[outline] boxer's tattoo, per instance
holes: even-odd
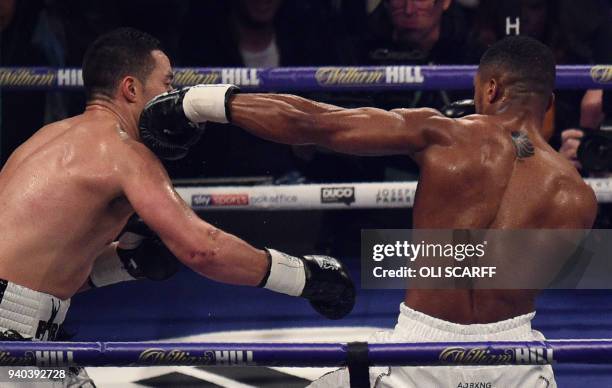
[[[511,134],[512,140],[515,146],[517,153],[517,157],[520,159],[528,158],[534,155],[534,147],[526,133],[519,131],[512,131]]]

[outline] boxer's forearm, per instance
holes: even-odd
[[[321,121],[321,114],[341,110],[342,108],[316,102],[292,95],[272,94],[239,94],[232,97],[230,104],[231,119],[232,123],[259,137],[272,141],[291,145],[312,144],[318,144],[325,141],[327,125]]]
[[[311,144],[319,145],[338,152],[357,155],[382,155],[405,154],[411,155],[427,146],[429,141],[423,133],[434,124],[427,120],[435,116],[441,116],[439,112],[432,110],[416,109],[397,111],[387,111],[380,109],[367,107],[363,108],[347,109],[319,103],[295,96],[271,94],[240,94],[233,97],[229,107],[232,122],[253,134],[271,141],[294,145]]]
[[[422,110],[387,111],[375,108],[365,108],[347,109],[313,101],[293,95],[271,94],[234,94],[237,90],[231,85],[197,85],[186,92],[178,111],[183,113],[189,121],[197,123],[208,122],[226,123],[230,121],[257,136],[271,141],[293,145],[315,144],[339,152],[358,155],[375,155],[412,154],[428,146],[428,137],[423,135],[429,129],[444,125],[438,122],[431,122],[428,118],[441,115],[438,111]],[[147,108],[151,112],[158,110],[165,113],[167,107],[153,104]],[[164,132],[164,128],[157,128],[155,132]]]
[[[229,284],[255,286],[259,285],[268,270],[269,260],[265,251],[256,249],[242,240],[232,235],[208,226],[205,232],[193,236],[197,239],[190,244],[192,248],[181,247],[175,253],[181,262],[196,272],[213,280]]]

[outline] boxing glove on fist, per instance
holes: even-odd
[[[308,300],[315,310],[329,319],[340,319],[349,314],[355,305],[355,287],[345,266],[337,259],[327,256],[312,255],[301,257],[296,257],[271,249],[267,249],[270,261],[270,266],[267,274],[262,281],[261,286],[274,291],[294,296],[300,296]]]
[[[147,279],[157,281],[166,280],[175,274],[179,268],[179,262],[153,231],[147,227],[145,223],[135,215],[128,222],[114,248],[107,251],[97,259],[90,275],[90,284],[96,287],[101,287],[119,282],[140,279]]]
[[[225,123],[229,121],[228,101],[230,96],[239,90],[235,85],[217,84],[219,85],[198,85],[168,92],[156,97],[147,104],[141,114],[139,122],[140,135],[142,142],[150,148],[159,158],[170,160],[175,160],[184,157],[192,146],[199,140],[203,132],[205,122],[209,121],[221,123]]]

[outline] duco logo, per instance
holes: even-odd
[[[321,203],[343,203],[348,206],[355,201],[354,187],[322,187],[321,190]]]

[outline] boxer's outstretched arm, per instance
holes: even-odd
[[[126,197],[136,212],[152,230],[156,232],[169,249],[183,263],[203,276],[225,283],[254,286],[259,284],[267,272],[269,263],[266,252],[256,249],[237,237],[224,232],[205,222],[197,216],[172,187],[171,182],[159,160],[143,145],[130,140],[125,161],[121,167],[121,186]]]
[[[447,130],[454,125],[454,120],[449,119],[432,109],[401,109],[390,111],[373,108],[347,109],[327,104],[323,104],[293,95],[263,94],[237,94],[231,99],[229,108],[232,122],[253,134],[271,141],[294,145],[313,144],[323,146],[338,152],[360,155],[380,155],[403,154],[413,155],[433,144],[451,143]]]

